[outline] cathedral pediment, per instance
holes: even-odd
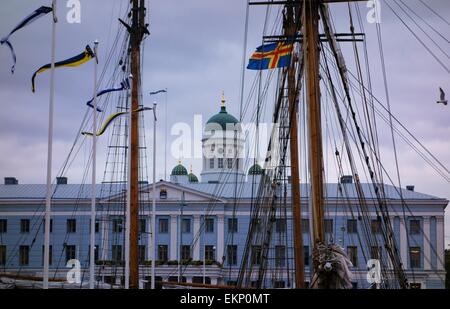
[[[190,187],[184,186],[181,184],[176,184],[164,181],[160,181],[155,184],[156,194],[156,203],[179,203],[184,200],[187,203],[208,203],[213,202],[226,203],[225,199],[200,191]],[[140,192],[140,200],[143,201],[152,202],[153,196],[153,184],[146,184],[141,187]],[[125,191],[121,193],[103,200],[103,202],[123,202],[126,197],[126,193]]]

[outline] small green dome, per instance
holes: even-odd
[[[182,175],[188,175],[187,170],[180,162],[179,164],[175,166],[172,170],[171,175],[177,176]]]
[[[193,183],[197,183],[198,181],[198,179],[196,175],[195,176],[192,172],[188,174],[188,178],[189,182]]]
[[[259,175],[263,174],[263,170],[259,164],[254,164],[254,165],[250,167],[248,171],[248,175]]]

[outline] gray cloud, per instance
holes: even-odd
[[[204,121],[219,110],[220,92],[225,89],[229,111],[235,115],[239,113],[239,97],[245,1],[207,0],[184,1],[168,0],[164,1],[151,1],[148,9],[151,35],[145,42],[145,54],[143,94],[162,88],[169,88],[169,127],[179,121],[192,124],[194,114],[202,114]],[[44,73],[37,77],[37,93],[31,93],[31,74],[41,65],[50,61],[50,46],[51,28],[50,17],[46,16],[13,36],[11,40],[19,57],[16,72],[12,77],[9,72],[11,61],[9,51],[5,46],[0,47],[0,135],[1,141],[0,170],[3,176],[19,176],[21,183],[44,183],[45,174],[49,73]],[[446,166],[450,166],[449,139],[450,127],[448,107],[435,104],[438,86],[445,88],[450,97],[450,85],[448,75],[393,15],[386,6],[382,5],[382,31],[392,111]],[[117,18],[125,13],[126,0],[82,0],[82,24],[68,24],[65,20],[65,0],[59,0],[59,18],[57,37],[57,58],[62,59],[75,55],[96,39],[100,39],[100,60],[105,59],[119,28]],[[55,121],[55,173],[63,162],[86,110],[84,102],[92,96],[92,62],[78,68],[57,70]],[[403,184],[415,184],[418,190],[450,199],[449,186],[426,166],[421,159],[398,141]],[[0,34],[4,35],[22,18],[40,5],[51,2],[17,0],[3,2],[0,14]],[[385,99],[375,26],[364,23],[375,95],[385,104]],[[265,11],[264,7],[251,7],[247,56],[260,43]],[[448,38],[450,34],[450,28],[415,0],[407,2]],[[347,32],[349,28],[345,5],[333,5],[333,16],[338,31]],[[155,98],[159,101],[158,145],[164,141],[164,96],[152,98],[144,95],[144,103],[149,106]],[[389,132],[385,125],[380,125],[383,157],[392,158],[392,149]],[[69,172],[71,182],[80,181],[85,159],[82,155]],[[446,0],[437,0],[430,3],[442,16],[450,17],[450,7]],[[343,42],[349,68],[355,72],[352,47]],[[101,156],[99,172],[103,169],[107,143],[107,138],[100,141]],[[201,160],[186,160],[185,165],[193,164],[194,172],[200,173]],[[257,73],[246,71],[246,91]],[[151,117],[146,117],[146,136],[151,137]],[[164,154],[161,146],[158,150],[158,166],[162,168]],[[169,169],[179,158],[168,157]],[[271,105],[265,109],[265,119],[270,119]],[[368,10],[363,2],[360,7],[363,18]],[[395,175],[394,165],[388,164],[391,174]],[[157,173],[160,177],[164,171],[158,167]],[[441,55],[448,66],[450,61]],[[445,231],[450,235],[449,224]]]

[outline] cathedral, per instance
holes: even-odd
[[[249,164],[247,169],[243,152],[245,142],[239,121],[227,111],[223,97],[220,110],[205,123],[202,141],[202,168],[199,177],[180,162],[171,170],[170,181],[158,180],[153,193],[153,184],[141,184],[140,234],[139,247],[141,286],[147,288],[150,276],[151,254],[155,249],[157,282],[178,282],[220,285],[235,285],[238,279],[251,218],[252,207],[264,169],[259,164]],[[444,256],[444,211],[448,200],[417,192],[410,186],[400,189],[413,214],[405,216],[402,212],[402,205],[393,187],[386,185],[385,190],[390,203],[392,227],[406,273],[416,288],[443,288],[445,283]],[[41,275],[43,262],[43,215],[45,196],[45,184],[21,184],[13,177],[7,177],[0,187],[0,266],[5,272]],[[64,278],[67,272],[66,263],[72,259],[79,259],[84,278],[88,277],[89,253],[90,187],[79,184],[69,184],[67,178],[59,177],[52,200],[50,251],[52,276]],[[342,178],[339,183],[326,183],[325,232],[328,240],[339,244],[347,253],[352,263],[353,283],[354,288],[367,288],[370,284],[367,279],[367,259],[386,257],[384,250],[363,250],[357,234],[363,230],[362,223],[349,216],[348,203],[355,206],[359,203],[351,175]],[[124,213],[123,208],[124,188],[119,188],[114,194],[104,189],[108,184],[98,184],[96,232],[96,280],[118,285],[124,282]],[[277,219],[274,226],[271,249],[268,254],[267,272],[262,286],[281,288],[293,287],[294,269],[292,237],[292,218],[289,211],[285,219]],[[310,284],[312,259],[308,212],[307,184],[301,182],[302,223],[306,285]],[[156,194],[156,247],[152,249],[151,234],[151,202]],[[373,217],[373,235],[382,243],[381,235],[377,233],[377,217],[373,204],[368,203]],[[337,186],[346,186],[349,196],[344,204]],[[251,261],[257,268],[262,261],[261,255],[255,254]],[[362,184],[370,199],[369,184]],[[256,277],[250,279],[252,285],[259,285]],[[290,203],[290,189],[287,189],[287,205]]]

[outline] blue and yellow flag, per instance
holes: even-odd
[[[249,63],[246,69],[255,70],[261,70],[279,68],[285,67],[289,66],[291,54],[293,46],[292,44],[286,44],[282,42],[277,42],[259,46],[250,58]]]
[[[99,131],[97,131],[95,135],[98,136],[101,136],[106,130],[114,120],[120,116],[128,114],[128,112],[118,112],[109,116],[102,126]],[[140,108],[132,111],[135,112],[140,112],[148,110],[150,110],[153,108],[146,107],[142,107]],[[85,131],[80,134],[87,136],[93,136],[94,134],[91,132],[85,132]]]
[[[55,63],[55,68],[62,67],[75,67],[80,65],[90,60],[96,56],[88,44],[84,51],[80,54],[69,59],[58,62]],[[44,72],[50,69],[51,69],[51,64],[46,64],[38,69],[33,75],[32,78],[32,91],[35,92],[35,79],[36,75]]]
[[[10,41],[9,40],[12,35],[13,34],[17,31],[23,28],[39,18],[49,13],[53,10],[51,7],[41,6],[41,7],[34,11],[20,22],[8,35],[0,40],[0,45],[6,44],[9,48],[11,52],[13,60],[13,64],[11,68],[11,73],[13,74],[15,69],[16,61],[16,55],[13,47]]]
[[[126,77],[120,84],[121,86],[118,88],[112,88],[103,90],[97,93],[97,97],[99,97],[105,94],[112,92],[118,91],[127,90],[131,88],[130,83],[130,77]],[[93,104],[92,103],[94,99],[94,97],[85,104],[92,108],[94,108]],[[99,108],[97,108],[98,113],[103,111]]]

